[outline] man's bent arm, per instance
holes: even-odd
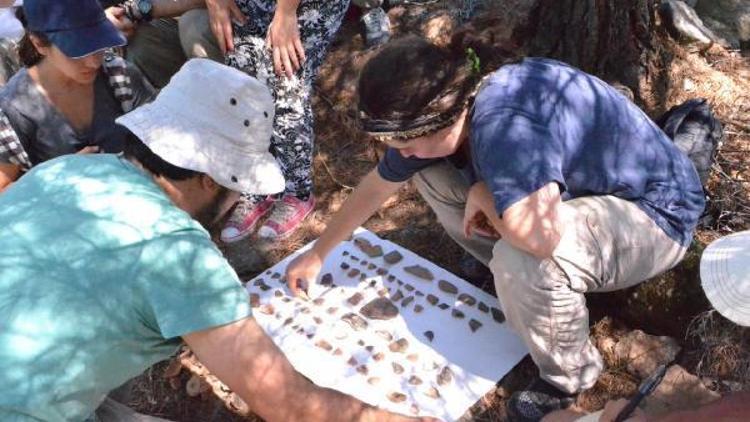
[[[365,404],[354,398],[336,391],[315,386],[296,371],[282,353],[251,316],[236,322],[182,336],[188,345],[210,372],[216,376],[244,400],[257,415],[268,421],[291,421],[295,420],[316,421],[404,421],[412,419],[390,414]]]

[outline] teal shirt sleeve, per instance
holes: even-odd
[[[139,281],[143,294],[144,306],[142,319],[144,323],[167,339],[226,324],[251,316],[248,295],[242,286],[236,273],[210,239],[207,234],[198,230],[187,230],[161,237],[151,241],[143,248],[141,260],[142,268]]]

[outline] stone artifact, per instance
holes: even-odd
[[[376,265],[371,263],[370,264],[369,263],[367,267],[368,269],[369,270],[374,270],[376,267]]]
[[[398,392],[393,392],[388,394],[388,396],[387,396],[389,400],[395,403],[400,403],[405,401],[407,397],[403,394]]]
[[[422,312],[423,310],[423,306],[418,304],[414,306],[414,312],[418,314]]]
[[[370,377],[372,378],[368,378],[368,383],[371,385],[376,385],[380,383],[380,378],[378,377]]]
[[[438,285],[441,291],[442,291],[446,293],[454,295],[458,293],[458,291],[457,287],[453,284],[445,280],[439,280]]]
[[[398,251],[394,250],[385,255],[383,258],[385,262],[391,265],[397,264],[399,262],[403,259],[403,257]]]
[[[315,345],[316,346],[326,351],[331,351],[333,348],[333,346],[325,340],[321,339],[316,342]]]
[[[463,293],[458,296],[458,300],[468,306],[472,306],[477,303],[477,300],[472,296],[466,293]]]
[[[355,238],[354,242],[356,246],[371,258],[383,256],[383,251],[381,246],[377,245],[372,245],[367,239],[361,238]]]
[[[336,313],[338,309],[337,307],[330,307],[325,311],[329,314],[331,314],[331,315]]]
[[[276,272],[275,271],[271,277],[273,279],[280,279],[281,275],[280,273]]]
[[[343,262],[340,264],[340,268],[344,270],[348,270],[350,267],[349,263]]]
[[[250,295],[250,299],[249,299],[251,306],[251,308],[258,308],[256,307],[260,306],[260,296],[256,293],[251,293]]]
[[[283,292],[277,289],[277,290],[274,291],[274,296],[277,297],[282,297],[284,295]]]
[[[347,362],[350,366],[356,366],[358,365],[358,361],[352,356]]]
[[[347,274],[348,277],[352,278],[356,277],[360,274],[360,270],[359,269],[353,268]]]
[[[499,323],[503,323],[506,319],[504,313],[500,310],[492,306],[491,311],[494,320]]]
[[[402,338],[400,339],[395,341],[390,344],[389,347],[390,351],[396,353],[403,353],[409,346],[408,340],[406,338]]]
[[[376,334],[387,341],[392,341],[393,337],[390,333],[382,330],[378,330],[377,329]]]
[[[321,278],[320,285],[323,286],[329,286],[333,284],[333,277],[331,273],[325,273]]]
[[[418,385],[422,384],[422,380],[417,376],[416,375],[412,375],[409,379],[408,382],[409,384],[414,385]]]
[[[380,361],[384,359],[385,358],[385,354],[381,352],[379,352],[373,355],[373,360],[378,361]]]
[[[442,309],[440,310],[445,310],[449,308],[450,306],[446,303],[440,303],[442,304],[438,305],[438,308]]]
[[[335,356],[339,356],[343,354],[343,352],[340,348],[336,348],[336,350],[334,350],[333,355]]]
[[[443,386],[447,385],[448,384],[452,381],[454,376],[452,370],[447,366],[445,366],[440,372],[437,377],[437,381],[438,385]]]
[[[313,318],[314,322],[319,325],[323,323],[323,321],[320,317],[316,316],[314,317]]]
[[[427,302],[432,305],[434,306],[439,302],[439,298],[438,297],[431,294],[428,294],[426,297]]]
[[[369,371],[366,365],[361,365],[356,368],[356,370],[357,372],[364,376],[366,376],[369,372]]]
[[[414,296],[409,296],[405,298],[404,298],[402,302],[401,301],[401,306],[404,307],[408,306],[414,300]]]
[[[347,302],[351,304],[353,306],[357,306],[363,299],[364,298],[362,294],[358,292],[357,292],[347,299]]]
[[[391,300],[395,302],[397,302],[401,300],[404,296],[401,290],[397,290],[391,297]]]
[[[434,337],[434,332],[428,330],[423,333],[426,338],[431,342],[433,341]]]
[[[404,287],[407,291],[411,292],[415,290],[415,289],[412,285],[408,284],[407,283]]]
[[[461,311],[457,309],[453,309],[452,311],[452,315],[454,318],[461,319],[465,317],[464,313]]]
[[[395,362],[392,362],[392,368],[394,373],[398,375],[402,374],[404,372],[404,368],[399,364]]]
[[[367,321],[359,315],[352,313],[348,313],[341,317],[342,320],[350,325],[352,329],[356,331],[360,331],[366,329],[368,325]]]
[[[404,267],[404,271],[417,277],[425,280],[430,281],[434,280],[434,276],[428,269],[418,265]]]
[[[413,363],[419,360],[419,355],[416,353],[412,353],[414,354],[410,354],[405,358],[409,361]]]
[[[273,305],[269,304],[264,304],[266,305],[262,305],[259,309],[260,312],[267,315],[273,315],[275,312]]]
[[[485,313],[488,313],[489,311],[489,307],[483,302],[479,302],[478,307],[479,310]]]
[[[380,320],[388,320],[396,317],[399,313],[398,309],[388,298],[379,297],[369,302],[360,309],[360,313],[369,319]]]
[[[321,306],[325,301],[325,299],[321,297],[320,297],[313,300],[313,304],[317,306]]]
[[[387,277],[387,279],[389,282],[393,282],[397,279],[396,278],[393,274],[389,274]]]
[[[438,390],[434,387],[430,387],[423,393],[427,396],[431,398],[436,399],[440,398],[440,395],[439,390]]]
[[[471,319],[469,322],[470,330],[471,328],[472,332],[476,332],[478,329],[482,327],[482,323],[481,322],[474,319]]]
[[[376,271],[376,274],[380,276],[383,276],[388,274],[388,271],[386,269],[382,268],[378,268]]]

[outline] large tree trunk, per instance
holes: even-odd
[[[529,55],[552,57],[573,65],[609,81],[617,81],[633,89],[637,99],[641,99],[642,81],[648,72],[645,64],[650,63],[655,34],[655,6],[653,1],[647,0],[539,0],[529,16],[526,24],[515,32],[514,38],[524,46]]]

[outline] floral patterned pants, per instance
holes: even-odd
[[[235,49],[226,56],[226,63],[251,75],[266,83],[271,90],[275,100],[276,112],[273,137],[271,141],[271,151],[279,163],[286,179],[286,193],[304,200],[312,193],[312,164],[314,139],[311,100],[312,85],[330,44],[341,23],[349,4],[349,0],[301,0],[297,12],[301,42],[305,48],[306,62],[291,79],[284,76],[278,77],[274,73],[272,56],[266,45],[266,35],[277,5],[275,0],[236,0],[237,5],[249,19],[244,26],[234,25],[234,39]]]

